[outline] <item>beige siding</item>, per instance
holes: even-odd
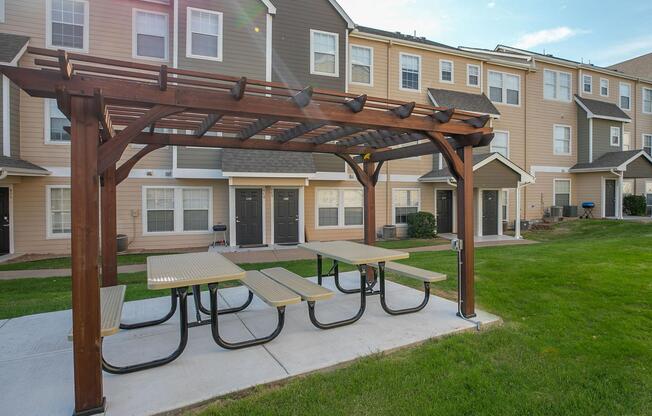
[[[574,175],[574,183],[576,190],[577,205],[588,201],[596,203],[593,214],[596,218],[600,218],[602,215],[602,204],[603,182],[605,178],[616,179],[617,177],[609,173],[603,172],[605,173],[587,173]],[[580,208],[580,214],[584,211]]]

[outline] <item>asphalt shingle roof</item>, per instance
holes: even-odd
[[[24,36],[4,33],[0,33],[0,62],[4,63],[8,63],[12,61],[18,54],[31,38]]]
[[[223,149],[222,158],[222,170],[225,172],[251,172],[274,173],[316,173],[313,157],[311,153],[288,152],[261,150]]]
[[[5,156],[0,156],[0,169],[12,170],[13,169],[24,169],[37,171],[41,171],[45,174],[49,172],[45,169],[30,162],[21,159]]]
[[[432,46],[457,50],[457,48],[444,44],[426,39],[425,37],[419,37],[398,32],[393,32],[359,25],[355,27],[361,32],[379,36],[390,37],[396,39],[414,42]]]
[[[433,105],[439,106],[487,114],[500,115],[500,113],[497,109],[484,93],[478,94],[454,91],[442,89],[428,88],[431,97],[434,99]]]
[[[575,99],[587,108],[593,114],[598,117],[608,117],[624,119],[631,120],[631,119],[623,110],[619,108],[616,104],[593,99],[589,99],[575,95]]]
[[[442,169],[436,169],[429,172],[419,178],[420,179],[426,179],[441,178],[452,177],[450,170],[447,166]],[[493,153],[484,153],[480,154],[474,154],[473,159],[474,165],[476,165],[489,157],[493,156]]]
[[[606,153],[599,158],[593,161],[594,162],[579,163],[572,167],[571,170],[588,169],[614,169],[626,162],[637,154],[642,151],[639,149],[635,150],[612,152]]]

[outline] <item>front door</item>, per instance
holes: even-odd
[[[605,217],[616,217],[616,180],[612,179],[605,179]]]
[[[482,191],[482,225],[483,235],[498,235],[498,220],[499,198],[499,192],[495,190]]]
[[[263,231],[262,214],[262,189],[236,189],[236,243],[239,245],[259,245],[263,243],[262,238]]]
[[[437,224],[437,233],[452,233],[453,229],[453,194],[452,190],[436,190]]]
[[[274,242],[280,244],[291,244],[299,242],[299,189],[274,189]]]
[[[10,252],[10,229],[9,206],[9,189],[5,187],[0,188],[0,254],[6,254]]]

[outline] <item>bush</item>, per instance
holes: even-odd
[[[436,218],[432,213],[426,212],[418,212],[416,213],[412,213],[407,216],[408,232],[408,236],[411,238],[434,238],[436,235]]]
[[[646,215],[646,198],[641,195],[628,195],[623,198],[623,207],[625,212],[629,215],[638,216],[642,216]]]

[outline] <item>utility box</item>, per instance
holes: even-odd
[[[124,234],[119,234],[116,236],[117,240],[117,252],[119,253],[126,252],[128,248],[128,236]]]
[[[563,216],[566,217],[570,218],[574,218],[578,217],[578,207],[576,206],[568,205],[563,207]]]
[[[559,206],[552,206],[550,209],[550,216],[553,218],[558,218],[562,217],[563,213],[563,207]]]
[[[394,225],[387,225],[383,226],[383,238],[384,240],[395,239],[396,237],[396,226]]]

